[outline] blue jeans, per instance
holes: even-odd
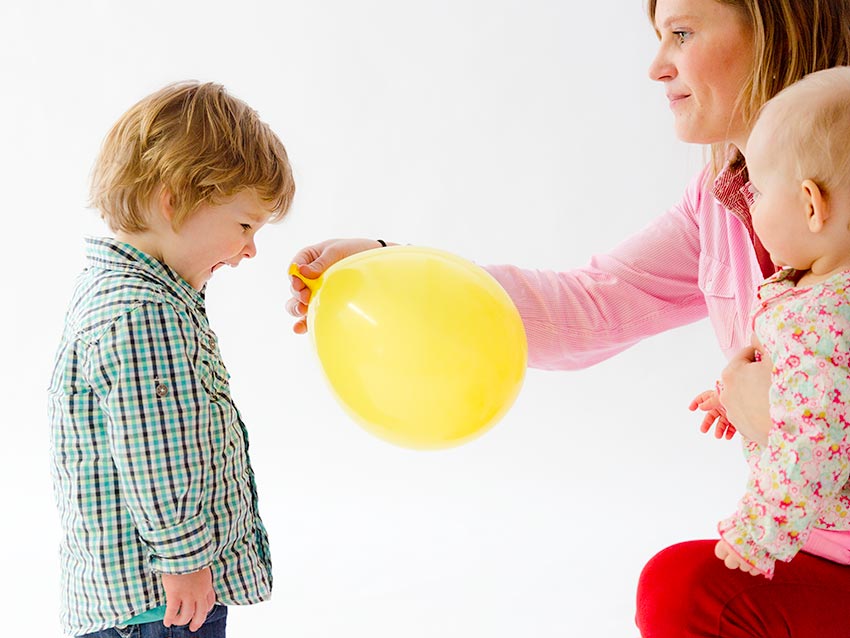
[[[204,623],[197,632],[189,632],[188,625],[165,627],[161,621],[131,625],[124,627],[115,627],[83,635],[76,638],[225,638],[226,632],[227,607],[223,605],[216,605],[207,617]]]

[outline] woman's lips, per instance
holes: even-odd
[[[685,100],[690,96],[686,94],[668,94],[667,96],[670,108],[674,108],[681,104]]]

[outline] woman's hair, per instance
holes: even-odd
[[[172,224],[176,230],[202,203],[215,204],[246,189],[252,189],[272,211],[271,222],[282,218],[289,208],[296,188],[284,146],[267,124],[261,121],[256,111],[240,100],[232,96],[220,84],[186,81],[169,85],[146,97],[129,109],[116,123],[106,136],[92,174],[90,200],[113,231],[138,232],[146,229],[151,200],[163,187],[169,191],[174,212]]]
[[[761,107],[778,92],[810,73],[835,66],[850,65],[850,0],[715,0],[739,9],[752,31],[754,42],[754,62],[751,74],[739,97],[738,106],[746,124],[751,127]],[[712,144],[712,159],[716,170],[729,156],[729,143]],[[650,19],[654,26],[657,0],[648,0],[647,8]]]

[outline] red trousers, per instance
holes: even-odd
[[[636,622],[644,638],[850,638],[850,567],[800,552],[788,563],[777,562],[772,580],[729,569],[714,554],[715,539],[681,543],[665,549],[651,559],[642,572],[638,585]]]

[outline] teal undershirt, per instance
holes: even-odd
[[[162,605],[136,615],[123,623],[120,624],[124,625],[134,625],[164,620],[166,606]]]

